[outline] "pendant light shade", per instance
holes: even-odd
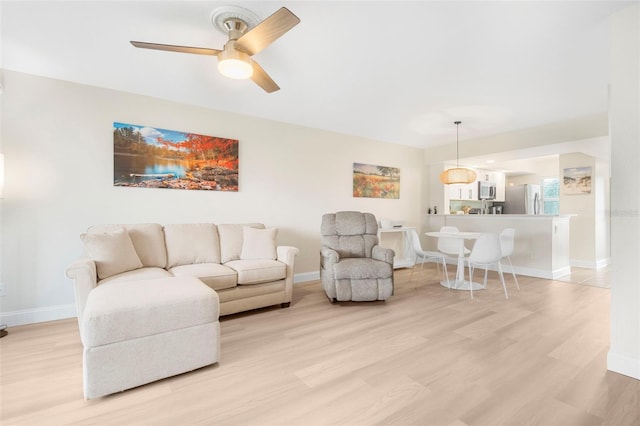
[[[447,169],[440,174],[439,179],[444,184],[467,184],[475,182],[477,176],[475,171],[471,169],[459,167],[459,135],[458,131],[461,121],[455,121],[456,127],[456,168]]]
[[[444,184],[466,184],[475,182],[477,176],[475,171],[465,168],[453,168],[443,171],[440,175],[440,181]]]

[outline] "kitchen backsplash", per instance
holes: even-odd
[[[460,210],[466,214],[468,213],[470,209],[480,209],[482,206],[482,202],[473,200],[451,200],[449,206],[450,214],[457,214]],[[489,201],[485,204],[489,209],[493,206],[493,202]]]

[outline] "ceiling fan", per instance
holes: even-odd
[[[141,48],[195,54],[217,56],[218,60],[218,68],[221,74],[230,78],[239,79],[245,79],[250,78],[264,90],[269,93],[279,90],[280,88],[258,63],[251,58],[283,35],[300,22],[299,18],[284,6],[267,18],[260,22],[256,15],[245,9],[233,6],[225,6],[214,10],[211,17],[212,23],[220,30],[227,34],[229,38],[222,50],[207,48],[162,44],[137,41],[129,41],[134,47]]]

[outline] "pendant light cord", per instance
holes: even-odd
[[[455,121],[454,124],[456,124],[456,149],[456,167],[459,168],[459,124],[461,124],[461,121]]]

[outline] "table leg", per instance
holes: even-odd
[[[465,269],[464,248],[464,244],[461,244],[459,253],[458,257],[456,277],[455,281],[450,283],[452,289],[461,290],[468,290],[470,289],[469,285],[473,285],[473,290],[480,290],[485,288],[481,284],[476,282],[470,283],[469,281],[465,281],[464,277],[465,273]],[[446,281],[441,281],[441,286],[448,287]]]

